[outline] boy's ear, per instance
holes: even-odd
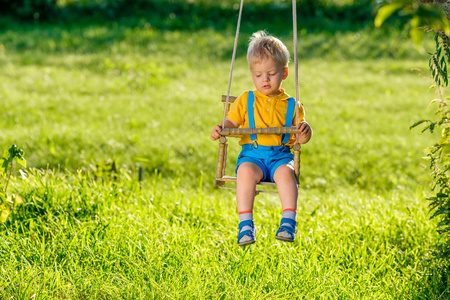
[[[288,71],[288,67],[285,67],[283,73],[283,79],[284,81],[287,77],[289,72]]]

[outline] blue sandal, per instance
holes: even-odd
[[[276,234],[275,238],[282,241],[293,242],[295,239],[295,235],[296,221],[292,219],[288,218],[282,218],[280,223],[280,226]],[[284,222],[292,226],[281,225],[282,224],[284,224]]]
[[[239,223],[239,233],[237,238],[237,242],[239,246],[244,246],[249,245],[255,243],[256,239],[255,238],[255,233],[254,222],[251,220],[246,220]],[[241,232],[241,229],[245,226],[250,226],[252,230],[246,230]]]

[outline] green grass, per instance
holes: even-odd
[[[2,232],[0,254],[2,262],[1,274],[3,295],[29,298],[36,293],[42,298],[158,298],[225,298],[274,299],[296,297],[310,299],[378,299],[417,298],[428,299],[439,290],[439,284],[424,279],[425,268],[419,260],[429,257],[427,247],[434,237],[432,225],[428,222],[421,193],[411,194],[393,192],[380,195],[343,189],[338,192],[326,194],[316,190],[304,190],[299,207],[298,241],[293,244],[278,243],[274,238],[280,208],[276,197],[259,196],[256,211],[256,221],[258,225],[258,243],[245,249],[238,248],[235,243],[236,225],[233,196],[229,192],[205,191],[200,182],[197,190],[185,189],[179,179],[167,180],[158,177],[146,182],[141,192],[136,182],[125,178],[116,182],[98,183],[84,176],[70,175],[42,175],[34,172],[25,186],[17,190],[28,204],[17,209],[17,224]]]
[[[274,240],[281,209],[277,196],[259,195],[256,202],[257,243],[244,249],[236,247],[237,217],[233,193],[213,188],[218,144],[209,140],[210,129],[222,118],[220,97],[226,90],[233,31],[200,30],[192,32],[158,30],[144,23],[136,25],[31,26],[14,24],[0,33],[0,122],[0,148],[5,149],[14,143],[23,148],[30,167],[28,181],[15,177],[10,191],[22,196],[24,203],[14,211],[15,222],[2,225],[0,231],[0,299],[115,299],[184,298],[218,299],[436,299],[449,297],[445,273],[441,276],[442,265],[428,266],[421,262],[430,258],[433,245],[437,242],[436,221],[430,221],[427,206],[429,176],[422,150],[439,137],[419,134],[419,130],[409,131],[409,126],[419,119],[431,117],[434,108],[426,109],[433,94],[427,68],[427,56],[417,54],[409,41],[391,42],[388,36],[367,29],[330,36],[326,33],[302,33],[300,67],[301,100],[316,134],[302,150],[302,188],[300,193],[297,241],[291,245]],[[232,87],[233,95],[252,87],[243,53],[248,36],[243,35]],[[109,160],[119,160],[119,178],[94,179],[92,172],[96,164]],[[231,141],[228,174],[232,172],[238,149],[236,141]],[[137,181],[137,166],[142,166],[145,172],[141,190]],[[283,86],[294,95],[293,72],[291,68],[291,75]],[[288,31],[282,38],[291,46]]]

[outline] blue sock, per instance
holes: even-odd
[[[253,222],[253,212],[251,211],[242,211],[244,212],[239,212],[239,222],[245,221],[248,220],[252,220]],[[249,226],[244,226],[241,230],[240,232],[247,231],[245,230],[250,230],[253,229]]]
[[[296,216],[297,214],[295,210],[291,209],[285,209],[282,213],[282,218],[286,218],[291,219],[295,221],[296,221]],[[291,227],[293,231],[295,231],[295,227],[288,223],[283,223],[279,225],[282,226]]]

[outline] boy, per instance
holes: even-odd
[[[242,135],[239,144],[243,147],[237,161],[236,172],[237,180],[236,195],[237,207],[239,215],[239,231],[237,242],[239,246],[249,245],[255,242],[255,227],[253,221],[253,208],[256,185],[259,181],[272,181],[276,183],[283,211],[280,226],[274,238],[291,242],[295,240],[296,214],[298,191],[293,165],[293,157],[290,150],[296,140],[296,135],[275,135]],[[278,39],[269,35],[264,31],[258,31],[252,35],[247,54],[247,58],[256,90],[245,92],[238,97],[227,115],[224,126],[225,128],[250,127],[279,127],[296,125],[301,132],[298,138],[298,143],[307,143],[312,135],[312,130],[309,124],[305,122],[303,107],[295,104],[295,100],[287,95],[281,87],[282,81],[286,79],[288,75],[289,52],[283,43]],[[220,137],[221,126],[217,125],[212,131],[210,138],[214,141]],[[297,124],[294,111],[295,105],[299,113],[299,124]]]

